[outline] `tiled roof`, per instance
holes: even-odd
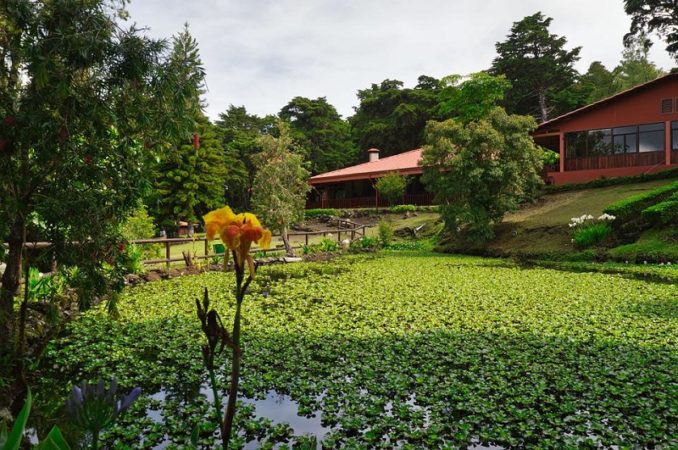
[[[422,168],[419,164],[421,159],[422,149],[420,148],[377,160],[356,165],[316,175],[310,178],[309,182],[313,185],[337,182],[367,179],[379,177],[389,172],[397,171],[402,174],[407,175],[418,174],[422,173]]]

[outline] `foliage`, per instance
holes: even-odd
[[[541,158],[544,165],[551,165],[558,164],[560,160],[560,154],[556,152],[546,149],[545,148],[543,152]]]
[[[388,156],[418,148],[423,142],[424,129],[427,121],[436,118],[436,112],[438,105],[439,81],[434,78],[421,75],[415,88],[404,88],[402,81],[386,79],[379,84],[372,84],[370,88],[357,91],[359,104],[354,115],[349,120],[353,137],[358,148],[364,150],[371,148],[377,148],[381,150],[381,157]]]
[[[140,245],[132,244],[128,244],[124,246],[124,250],[122,253],[123,263],[123,267],[126,273],[135,274],[143,273],[145,269],[143,262],[145,258],[145,255]]]
[[[109,0],[40,2],[18,0],[0,3],[2,54],[0,61],[0,122],[0,174],[0,223],[7,224],[0,239],[10,244],[0,292],[0,334],[11,339],[2,339],[1,348],[12,342],[14,315],[12,307],[20,276],[21,252],[27,218],[36,214],[46,226],[46,232],[38,239],[54,242],[60,264],[80,265],[86,273],[101,277],[106,271],[105,264],[114,261],[118,227],[148,187],[148,169],[151,158],[166,147],[167,138],[181,132],[191,122],[187,118],[192,112],[183,101],[193,93],[178,80],[182,63],[170,60],[163,41],[151,40],[135,27],[125,28],[125,1]]]
[[[229,168],[225,181],[225,199],[227,203],[238,209],[250,209],[250,202],[256,169],[252,157],[261,151],[259,137],[266,134],[277,133],[275,117],[271,116],[260,117],[256,115],[248,113],[245,107],[230,105],[226,112],[219,114],[219,118],[216,123],[223,141],[225,153],[224,159],[225,166]]]
[[[665,263],[674,263],[674,268],[678,261],[678,229],[674,226],[670,226],[663,228],[652,228],[642,233],[636,242],[631,243],[619,246],[609,250],[609,256],[613,259],[618,261],[644,264],[648,262]]]
[[[315,209],[306,209],[304,212],[305,218],[309,218],[321,216],[339,216],[339,210],[330,208],[317,208]]]
[[[678,182],[674,182],[659,187],[650,191],[628,197],[615,203],[605,208],[604,212],[616,216],[622,223],[639,216],[643,210],[670,197],[673,193],[678,191]]]
[[[290,133],[293,138],[308,153],[304,156],[310,163],[310,169],[312,174],[322,173],[344,167],[356,162],[358,157],[357,149],[351,139],[350,129],[348,123],[342,119],[333,106],[328,103],[325,97],[310,99],[302,97],[295,97],[281,109],[279,117],[290,123]]]
[[[379,248],[379,239],[375,237],[364,236],[352,242],[349,249],[356,251],[357,250],[361,251],[364,250],[373,250]]]
[[[676,192],[666,200],[658,203],[643,210],[642,213],[643,218],[654,225],[666,225],[678,223],[678,192]]]
[[[504,75],[494,76],[484,72],[478,72],[465,77],[458,75],[450,75],[441,80],[442,89],[440,95],[440,115],[446,118],[453,117],[464,123],[478,120],[484,117],[500,102],[504,100],[506,93],[511,89],[511,84]]]
[[[380,243],[384,247],[388,246],[391,242],[393,238],[394,233],[393,224],[389,220],[383,219],[379,221],[378,228],[378,234]]]
[[[590,438],[601,448],[673,447],[676,431],[673,390],[678,381],[675,321],[677,286],[597,273],[578,273],[512,265],[511,261],[419,253],[392,253],[341,258],[327,263],[304,263],[261,267],[253,284],[242,329],[242,347],[245,351],[239,412],[236,416],[237,445],[269,446],[282,441],[277,427],[253,401],[271,391],[288,394],[299,404],[300,421],[312,413],[324,424],[322,444],[325,448],[379,448],[385,436],[404,447],[461,448],[477,445],[530,449],[580,448]],[[61,399],[68,395],[67,387],[57,381],[65,377],[116,376],[122,385],[140,385],[145,392],[117,425],[102,434],[102,443],[127,447],[167,445],[180,447],[188,445],[190,431],[212,412],[208,391],[201,388],[207,378],[198,349],[205,340],[196,330],[194,296],[209,287],[211,306],[225,319],[235,313],[234,275],[215,272],[142,285],[124,292],[119,304],[121,320],[112,320],[101,307],[91,310],[68,325],[67,333],[48,347],[37,389]],[[199,442],[207,448],[217,445],[213,427],[206,427]],[[294,430],[284,438],[294,440]]]
[[[289,131],[289,126],[283,122],[279,122],[278,126],[280,134],[278,138],[267,134],[259,139],[259,145],[264,149],[254,158],[257,171],[254,182],[254,189],[253,202],[256,212],[271,229],[280,233],[289,256],[294,254],[287,237],[288,230],[291,224],[303,221],[306,196],[310,188],[307,182],[309,173],[304,166],[303,156],[296,152],[297,147],[293,141]]]
[[[665,74],[662,70],[649,60],[649,51],[651,44],[650,40],[645,34],[641,34],[627,41],[627,46],[622,54],[622,59],[614,72],[617,91],[622,91],[653,80]]]
[[[661,0],[625,0],[624,4],[626,13],[630,15],[632,19],[629,33],[624,38],[625,43],[630,43],[637,36],[646,32],[655,32],[667,42],[666,50],[676,58],[678,54],[678,17],[674,3]]]
[[[427,139],[422,158],[424,169],[423,180],[428,190],[435,193],[447,229],[450,233],[461,235],[473,242],[482,242],[493,236],[492,224],[500,221],[506,212],[516,209],[521,201],[532,197],[541,183],[540,172],[542,167],[541,156],[542,150],[535,145],[529,133],[537,126],[531,117],[508,115],[502,108],[495,108],[487,118],[465,125],[453,120],[442,122],[430,122],[427,126]]]
[[[152,217],[148,213],[147,209],[144,205],[140,205],[130,213],[121,225],[121,235],[127,242],[139,239],[149,239],[155,237],[156,231]]]
[[[542,121],[578,106],[582,103],[582,99],[572,98],[572,91],[577,75],[574,65],[579,59],[580,46],[568,51],[565,47],[567,43],[567,38],[550,33],[549,28],[553,19],[544,16],[540,11],[514,23],[505,41],[496,43],[497,56],[494,60],[490,72],[495,75],[504,75],[513,87],[507,92],[505,104],[509,113],[532,115]]]
[[[594,222],[576,228],[573,234],[573,243],[580,248],[588,248],[602,241],[612,233],[612,226],[606,222]]]
[[[389,208],[389,212],[394,213],[414,212],[417,211],[417,206],[408,204],[406,205],[398,205],[392,206]]]
[[[340,248],[338,240],[327,238],[323,238],[319,243],[315,244],[305,245],[301,248],[304,255],[310,254],[321,253],[328,253],[337,252]]]
[[[375,187],[379,194],[381,196],[387,200],[391,205],[395,205],[398,201],[402,199],[405,193],[408,182],[408,178],[396,172],[390,172],[380,178],[375,182]]]

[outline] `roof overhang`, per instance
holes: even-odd
[[[379,178],[391,173],[396,172],[402,175],[419,175],[423,173],[423,167],[414,167],[410,168],[407,168],[395,170],[390,170],[361,173],[344,175],[326,176],[317,176],[309,179],[309,184],[314,186],[352,181],[369,180]]]

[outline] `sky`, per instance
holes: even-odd
[[[468,74],[489,68],[495,55],[495,42],[504,40],[513,22],[539,11],[552,18],[551,31],[568,38],[568,47],[582,46],[577,70],[584,73],[592,61],[601,61],[610,69],[620,61],[623,35],[629,30],[630,18],[624,13],[622,0],[272,0],[133,0],[128,8],[133,22],[148,28],[148,34],[154,37],[170,37],[188,23],[192,35],[197,39],[207,75],[206,114],[214,120],[231,105],[244,105],[249,112],[261,115],[275,114],[295,96],[314,98],[324,96],[345,117],[352,115],[357,102],[356,92],[388,78],[402,80],[409,88],[416,84],[418,76],[424,74],[438,78],[451,74]],[[651,61],[668,70],[676,64],[664,50],[665,44],[657,39],[650,53]]]

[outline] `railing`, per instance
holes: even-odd
[[[336,208],[340,209],[365,208],[386,207],[390,206],[389,202],[380,197],[374,196],[355,197],[342,199],[329,199],[322,201],[307,202],[306,209],[319,208]],[[434,194],[430,193],[423,193],[419,194],[405,194],[400,201],[395,204],[410,204],[414,205],[425,206],[434,204]]]
[[[665,163],[665,151],[649,152],[599,156],[569,159],[565,158],[565,171],[585,170],[604,169],[626,167],[648,166]]]

